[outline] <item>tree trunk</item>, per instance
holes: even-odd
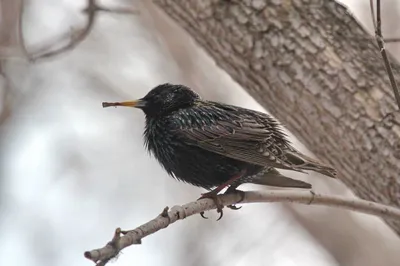
[[[400,168],[400,114],[395,109],[395,103],[384,66],[378,49],[371,37],[341,5],[331,0],[255,1],[197,0],[154,0],[154,2],[179,23],[215,60],[218,65],[226,71],[269,111],[276,117],[308,147],[318,157],[330,163],[339,170],[339,178],[359,196],[363,198],[400,207],[400,179],[398,175]],[[400,222],[386,221],[396,232],[400,235]],[[391,58],[397,81],[399,65]]]

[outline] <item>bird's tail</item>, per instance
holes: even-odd
[[[303,170],[309,170],[317,172],[332,178],[336,178],[337,174],[337,171],[333,168],[327,165],[325,165],[307,156],[296,151],[292,151],[294,152],[288,152],[286,155],[288,161],[296,168]]]
[[[269,186],[287,188],[301,188],[308,189],[312,188],[311,184],[307,183],[303,181],[290,178],[283,175],[275,169],[271,168],[266,172],[257,175],[247,182],[250,183]]]

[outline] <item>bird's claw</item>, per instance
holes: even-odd
[[[235,188],[228,188],[228,190],[223,194],[227,194],[236,193],[240,194],[241,197],[239,201],[234,204],[226,206],[226,207],[231,209],[234,210],[238,210],[242,208],[242,206],[238,207],[235,205],[243,201],[245,196],[244,192]]]
[[[210,191],[210,192],[202,194],[202,195],[198,200],[206,198],[208,198],[212,199],[217,207],[217,213],[221,214],[217,220],[218,222],[223,216],[223,210],[222,210],[224,206],[221,203],[218,197],[217,198],[217,193],[213,191]],[[201,217],[205,219],[209,219],[204,215],[204,212],[200,212]]]
[[[217,208],[217,213],[221,214],[220,215],[218,219],[215,221],[219,221],[223,216],[223,210],[222,212],[223,205],[222,208]]]
[[[201,212],[200,213],[201,217],[205,219],[207,219],[209,218],[204,215],[204,211],[203,211]]]
[[[232,204],[233,205],[227,205],[226,207],[231,209],[234,210],[238,210],[242,208],[242,206],[238,207],[237,206]]]

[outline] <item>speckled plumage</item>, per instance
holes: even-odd
[[[208,189],[219,186],[239,175],[239,179],[230,184],[233,189],[243,183],[251,183],[283,187],[290,187],[311,188],[310,184],[281,175],[276,169],[285,169],[302,172],[306,170],[313,170],[333,178],[337,174],[333,168],[321,164],[312,159],[305,156],[293,148],[276,120],[267,114],[239,107],[216,102],[203,100],[193,91],[182,85],[163,84],[156,87],[140,100],[140,107],[146,115],[146,125],[144,133],[145,144],[149,152],[154,155],[168,173],[177,179],[194,185]]]

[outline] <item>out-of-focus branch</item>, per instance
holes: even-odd
[[[0,80],[0,127],[10,116],[12,111],[11,94],[11,83],[5,71],[5,65],[7,58],[16,57],[27,56],[27,54],[22,36],[22,16],[24,5],[24,0],[1,0],[0,3]]]
[[[370,0],[370,8],[371,16],[373,24],[373,26],[376,32],[377,27],[376,20],[375,21],[375,16],[374,5],[373,0]]]
[[[21,56],[21,54],[26,56],[27,54],[23,40],[22,33],[22,17],[24,5],[24,0],[2,0],[0,3],[0,58],[3,59],[11,57]]]
[[[385,38],[383,39],[385,43],[389,43],[400,42],[400,38]]]
[[[381,5],[380,0],[376,0],[376,8],[377,6],[376,15],[376,21],[375,23],[373,4],[373,0],[370,0],[370,5],[373,22],[375,30],[375,34],[376,40],[380,50],[384,63],[386,70],[388,74],[390,83],[392,87],[399,109],[400,109],[400,96],[398,88],[396,81],[394,77],[393,71],[387,55],[386,50],[384,46],[384,40],[382,35],[381,24]]]
[[[11,105],[10,101],[9,96],[11,92],[11,87],[10,82],[8,78],[4,73],[3,70],[3,65],[1,61],[0,66],[0,75],[2,80],[3,78],[2,86],[0,90],[3,90],[0,101],[0,128],[3,124],[11,114]]]
[[[55,56],[63,53],[69,50],[73,49],[78,45],[88,36],[94,25],[97,15],[99,11],[120,14],[138,14],[138,11],[126,8],[107,8],[102,6],[98,4],[96,0],[87,0],[87,6],[81,11],[87,15],[87,23],[83,29],[75,30],[60,37],[58,41],[50,43],[41,47],[36,51],[32,53],[29,57],[30,60],[35,61]],[[60,46],[57,48],[55,47]]]
[[[238,202],[245,203],[278,202],[297,203],[311,205],[322,205],[340,208],[378,216],[384,218],[400,220],[400,209],[369,201],[351,198],[351,199],[335,196],[317,194],[311,191],[286,190],[288,191],[253,191],[241,193],[236,193],[218,196],[219,201],[225,206],[234,204]],[[140,226],[133,230],[123,231],[119,228],[116,229],[113,239],[102,248],[85,252],[83,256],[95,262],[97,266],[104,265],[111,259],[117,256],[121,250],[131,245],[141,243],[141,239],[162,229],[179,220],[181,220],[193,215],[216,208],[215,203],[210,199],[203,199],[180,206],[175,206],[169,211],[167,206],[161,214],[152,220]],[[242,195],[244,199],[241,201]]]

